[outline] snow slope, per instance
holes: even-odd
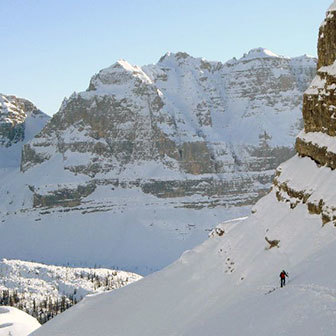
[[[39,328],[40,324],[34,318],[23,312],[15,308],[11,307],[4,306],[0,306],[0,336],[26,336],[38,328]]]
[[[336,11],[336,1],[334,1],[329,8],[328,11]]]
[[[148,336],[167,335],[189,336],[250,335],[266,336],[273,335],[334,335],[336,319],[336,294],[335,273],[332,267],[336,250],[336,230],[331,224],[321,228],[320,216],[308,214],[305,205],[298,205],[294,210],[289,210],[288,204],[277,202],[274,191],[256,205],[254,215],[244,220],[225,223],[220,226],[226,231],[222,237],[215,236],[193,250],[184,253],[179,260],[162,271],[151,275],[132,285],[112,293],[87,298],[81,303],[53,320],[32,335],[66,335],[71,336],[95,334],[101,336],[109,335],[128,336],[144,335]],[[279,274],[282,269],[286,269],[290,276],[288,286],[279,290]],[[279,248],[269,249],[265,237],[280,240]],[[127,309],[128,315],[122,314]]]

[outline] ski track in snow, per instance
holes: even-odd
[[[292,284],[288,281],[285,286],[281,289],[280,285],[276,287],[270,286],[264,286],[260,288],[262,291],[266,290],[268,291],[263,294],[267,295],[271,294],[278,290],[293,289],[297,289],[301,291],[307,291],[312,292],[318,295],[323,295],[332,299],[336,299],[336,289],[321,286],[312,284],[308,285]]]

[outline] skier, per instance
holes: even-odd
[[[288,277],[288,275],[284,269],[280,274],[281,283],[281,287],[285,286],[286,284],[286,277]]]

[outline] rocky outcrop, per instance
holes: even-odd
[[[33,104],[28,100],[11,96],[0,94],[0,168],[3,167],[14,166],[18,167],[20,164],[21,149],[24,144],[29,141],[40,131],[50,118],[42,112]]]
[[[79,185],[75,188],[71,189],[69,188],[60,188],[56,191],[49,192],[43,195],[36,192],[33,186],[29,187],[34,194],[33,197],[33,207],[52,207],[56,206],[69,207],[73,207],[79,205],[82,198],[86,197],[93,193],[96,187],[93,183],[85,185]]]
[[[303,111],[304,129],[298,136],[296,140],[296,150],[300,159],[296,159],[297,169],[292,168],[292,174],[288,174],[288,169],[279,168],[274,181],[274,186],[278,200],[289,203],[291,208],[295,208],[300,204],[305,204],[309,213],[321,216],[323,225],[332,221],[336,222],[336,205],[333,200],[328,189],[329,183],[331,186],[333,179],[333,171],[336,167],[336,51],[336,7],[334,3],[327,12],[326,18],[322,24],[319,31],[318,52],[318,68],[316,76],[304,95],[303,104]],[[308,183],[310,179],[321,181],[313,184]],[[305,182],[300,175],[306,176]],[[328,177],[330,182],[325,183]]]
[[[0,145],[8,147],[15,143],[25,141],[25,122],[28,117],[39,119],[45,119],[44,124],[49,118],[34,105],[29,101],[25,99],[14,97],[16,96],[7,96],[0,94]]]
[[[334,137],[336,134],[336,97],[335,93],[336,85],[336,66],[335,62],[336,58],[336,36],[335,32],[336,22],[336,10],[332,7],[328,10],[326,18],[322,24],[319,31],[318,50],[318,69],[317,74],[304,96],[303,107],[304,129],[306,133],[319,132]],[[297,149],[298,153],[304,156],[306,155],[311,157],[322,164],[327,164],[326,159],[326,154],[323,160],[320,151],[313,147],[317,146],[305,140],[305,136],[299,136],[297,142]],[[328,162],[334,161],[331,157]]]
[[[330,167],[332,169],[336,169],[336,153],[327,147],[329,146],[324,146],[321,144],[315,142],[307,141],[307,137],[298,137],[296,143],[296,147],[297,151],[301,156],[305,157],[305,156],[309,157],[315,161],[318,165]]]
[[[324,22],[321,25],[319,30],[318,47],[318,69],[322,67],[331,65],[335,62],[336,58],[336,34],[335,36],[336,22],[335,9],[333,5],[328,9]]]
[[[323,196],[319,196],[315,193],[309,190],[306,186],[300,189],[295,186],[291,186],[294,182],[293,180],[285,182],[282,180],[281,182],[281,173],[279,178],[275,178],[274,185],[276,196],[279,202],[284,202],[288,203],[291,209],[295,209],[299,204],[304,204],[307,208],[307,212],[312,215],[317,215],[321,217],[321,221],[323,225],[324,225],[333,221],[336,227],[336,205],[328,203],[324,201]]]
[[[12,96],[8,96],[0,95],[0,145],[2,146],[9,147],[11,144],[19,142],[24,140],[24,136],[25,130],[24,122],[27,116],[26,112],[31,111],[38,111],[34,106],[30,106],[24,103],[25,101]]]

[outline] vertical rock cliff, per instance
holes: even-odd
[[[224,64],[191,57],[187,53],[165,54],[157,64],[140,68],[122,60],[92,77],[87,91],[72,96],[62,104],[61,108],[44,130],[23,150],[21,168],[23,173],[61,154],[61,170],[90,177],[95,185],[105,179],[108,184],[112,180],[119,182],[123,181],[140,186],[142,190],[160,197],[176,197],[201,193],[208,196],[218,195],[228,203],[239,205],[251,204],[268,190],[275,169],[279,163],[293,155],[294,136],[300,128],[301,97],[315,73],[315,59],[307,56],[292,59],[279,56],[267,50],[260,48],[252,50],[239,60],[232,60]]]
[[[336,168],[336,64],[336,9],[333,4],[327,12],[326,18],[319,29],[318,52],[318,66],[317,75],[304,95],[303,106],[304,129],[297,138],[296,142],[297,158],[285,164],[291,166],[295,163],[296,169],[279,167],[275,181],[278,200],[289,202],[292,208],[301,203],[306,204],[309,212],[321,216],[323,224],[336,220],[336,203],[333,194],[334,169]],[[314,179],[314,183],[310,185],[310,179]]]

